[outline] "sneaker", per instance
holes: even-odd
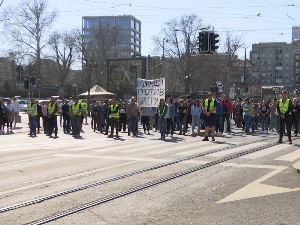
[[[148,130],[148,135],[150,135],[150,132]]]
[[[173,135],[170,135],[171,138],[173,138]]]
[[[289,144],[292,144],[292,141],[290,139]]]
[[[209,141],[208,137],[204,137],[206,138],[202,139],[202,141]]]
[[[277,142],[278,144],[282,144],[282,140],[278,140]]]
[[[215,138],[213,136],[212,139],[213,143],[215,140]]]
[[[58,135],[55,135],[55,138],[59,138]]]
[[[113,135],[108,135],[107,138],[113,138]]]
[[[116,135],[116,138],[120,138],[120,136],[118,135]]]

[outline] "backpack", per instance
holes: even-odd
[[[223,108],[220,102],[218,100],[217,102],[217,106],[216,113],[221,113],[223,110]]]

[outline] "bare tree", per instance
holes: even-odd
[[[55,60],[59,69],[60,81],[60,87],[64,87],[65,86],[65,82],[70,72],[71,68],[71,67],[74,62],[73,54],[75,54],[76,50],[76,42],[78,39],[78,32],[74,31],[67,32],[61,33],[55,32],[51,35],[49,40],[49,44],[52,48],[55,54],[52,58]]]
[[[41,78],[41,57],[43,48],[47,45],[47,39],[45,34],[49,31],[53,22],[57,16],[57,14],[54,10],[50,13],[46,11],[48,8],[47,0],[25,0],[18,3],[16,7],[11,6],[5,9],[4,10],[3,15],[10,19],[5,21],[4,26],[8,37],[12,42],[15,49],[19,49],[19,51],[22,55],[29,56],[29,60],[35,62],[37,68],[37,72],[36,76]]]

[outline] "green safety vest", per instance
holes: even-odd
[[[87,111],[87,103],[83,102],[81,104],[84,111]]]
[[[285,102],[283,103],[282,99],[280,99],[279,104],[279,109],[281,114],[285,114],[287,112],[289,105],[290,101],[291,100],[287,98]],[[291,113],[292,112],[288,113],[291,114]]]
[[[119,118],[119,109],[116,113],[112,113],[109,114],[109,118]],[[115,111],[118,106],[118,105],[115,106],[111,105],[110,108],[111,113],[112,111]]]
[[[51,104],[53,103],[49,103],[48,106],[48,112],[50,116],[53,112],[54,112],[56,104],[56,103]],[[57,112],[53,115],[58,115],[58,112]]]
[[[30,103],[28,107],[29,107],[28,111],[29,109],[29,114],[33,116],[37,116],[37,107],[35,113],[33,114],[31,114],[34,109],[34,108],[36,104],[34,103],[35,104]]]
[[[74,114],[75,116],[80,109],[80,103],[77,103],[76,105],[75,101],[72,105],[72,110],[73,116]],[[76,116],[81,116],[81,111],[80,113]]]
[[[212,99],[210,103],[209,109],[211,109],[209,110],[213,109],[215,101],[215,99]],[[208,100],[207,98],[204,102],[204,107],[206,111],[208,104]],[[216,111],[213,111],[213,113],[216,113]]]
[[[162,112],[161,114],[160,107],[159,105],[158,107],[158,114],[159,118],[164,114],[166,107],[166,106],[165,104]],[[167,113],[164,118],[166,119],[167,117]]]

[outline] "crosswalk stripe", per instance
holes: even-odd
[[[251,159],[255,159],[271,154],[285,149],[291,147],[288,145],[279,145],[275,146],[272,147],[268,148],[267,148],[263,150],[256,152],[240,157],[241,158]]]
[[[294,151],[290,153],[277,158],[274,160],[289,161],[293,161],[299,158],[300,158],[300,150],[295,150],[297,151]]]
[[[268,143],[260,142],[258,143],[253,143],[248,145],[242,146],[235,148],[234,148],[224,151],[217,152],[206,156],[219,157],[223,156],[225,155],[234,153],[245,150],[249,150],[249,149],[257,147]]]
[[[204,147],[200,147],[200,148],[187,151],[178,153],[174,155],[182,155],[180,156],[184,155],[184,156],[188,155],[192,155],[200,153],[207,151],[221,148],[228,147],[228,144],[214,144],[216,145],[212,145]]]

